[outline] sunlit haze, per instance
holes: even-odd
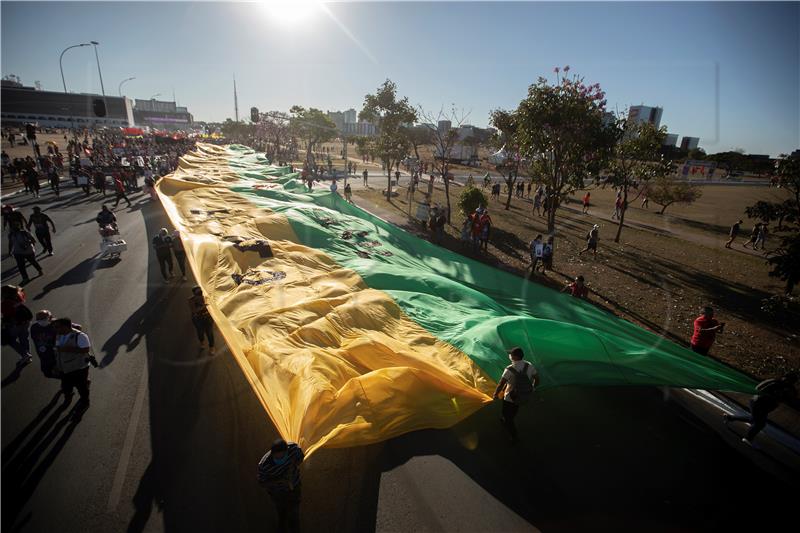
[[[514,107],[537,76],[553,76],[552,67],[567,65],[593,83],[598,81],[606,92],[611,110],[640,104],[664,107],[662,122],[672,133],[700,137],[700,146],[710,152],[741,148],[749,152],[776,155],[800,147],[800,39],[798,3],[408,3],[329,3],[303,2],[209,3],[30,3],[2,2],[2,75],[17,74],[27,86],[39,81],[45,90],[60,90],[59,53],[72,44],[96,40],[107,91],[116,94],[120,81],[135,76],[123,88],[130,97],[173,99],[187,107],[198,121],[221,121],[234,115],[232,79],[237,78],[240,117],[250,106],[283,111],[296,104],[330,110],[360,109],[365,95],[389,78],[397,83],[400,94],[431,111],[453,104],[470,112],[469,122],[485,127],[490,109]],[[88,47],[68,51],[63,58],[64,73],[70,92],[100,92],[93,50]]]

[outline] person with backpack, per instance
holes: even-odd
[[[172,258],[172,239],[167,229],[163,228],[153,237],[152,242],[164,281],[168,281],[173,275],[174,268]]]
[[[258,463],[257,478],[260,485],[265,488],[270,495],[276,507],[278,514],[278,531],[295,533],[300,530],[299,510],[301,499],[301,487],[300,466],[304,459],[304,453],[299,445],[279,438],[274,441],[270,449]]]
[[[500,393],[504,391],[502,402],[501,421],[510,435],[512,443],[516,443],[518,439],[517,429],[514,421],[520,406],[526,404],[530,399],[539,381],[537,369],[530,363],[524,360],[524,351],[519,347],[514,347],[508,352],[511,363],[504,371],[493,395],[493,399],[500,399]]]
[[[35,239],[28,231],[15,224],[9,234],[9,254],[15,258],[23,283],[28,283],[30,279],[27,272],[26,263],[34,267],[38,272],[40,277],[43,275],[43,271],[36,259],[35,254]]]
[[[65,402],[69,403],[73,395],[73,389],[77,389],[80,396],[79,405],[89,407],[89,365],[99,366],[91,353],[91,342],[87,334],[74,328],[72,320],[68,318],[58,318],[54,323],[56,334],[56,347],[55,367],[61,379],[61,388],[65,398]]]
[[[8,344],[19,354],[20,358],[17,365],[26,364],[33,359],[30,353],[29,330],[29,325],[33,315],[30,310],[25,304],[25,292],[21,287],[13,285],[4,285],[2,289],[1,301],[2,311],[2,344]]]
[[[30,230],[32,224],[34,226],[37,239],[49,256],[53,256],[52,238],[50,232],[50,226],[54,234],[56,231],[55,226],[51,218],[47,215],[41,212],[41,208],[38,206],[33,206],[33,212],[29,218],[27,226],[27,229]]]

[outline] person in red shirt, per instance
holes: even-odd
[[[586,192],[586,193],[583,198],[583,208],[582,212],[583,214],[587,214],[589,206],[590,206],[590,192]]]
[[[114,182],[116,194],[116,200],[114,206],[115,208],[119,203],[120,199],[124,199],[127,203],[129,208],[131,206],[131,202],[127,197],[125,193],[125,187],[119,173],[115,172],[113,175]]]
[[[715,339],[717,332],[722,333],[726,323],[715,320],[713,308],[706,306],[699,317],[694,320],[694,332],[690,342],[691,348],[694,352],[704,355],[708,355],[710,349]]]
[[[577,298],[586,299],[588,296],[588,288],[585,284],[584,277],[581,275],[576,277],[574,282],[570,283],[563,288],[561,292],[565,292],[569,291],[572,296]]]

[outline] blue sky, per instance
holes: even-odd
[[[222,120],[233,115],[232,74],[238,78],[240,117],[250,108],[285,110],[295,104],[331,110],[361,107],[364,96],[390,77],[409,100],[430,110],[454,106],[470,111],[469,123],[485,127],[490,109],[515,107],[537,76],[551,76],[554,65],[567,65],[590,81],[602,83],[612,109],[641,104],[664,106],[663,123],[674,133],[701,137],[700,145],[711,153],[740,147],[749,152],[776,154],[800,148],[800,3],[455,3],[351,3],[325,4],[331,16],[316,7],[297,21],[278,20],[262,3],[2,3],[2,75],[17,74],[28,86],[38,79],[47,90],[62,90],[57,56],[67,45],[98,40],[106,92],[115,95],[121,79],[136,76],[124,86],[126,95],[142,99],[161,92],[161,99],[171,99],[172,91],[198,120]],[[64,70],[70,92],[100,92],[93,52],[89,47],[69,50],[64,57]],[[718,102],[714,65],[719,64]]]

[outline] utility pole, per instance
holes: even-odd
[[[234,94],[235,116],[235,122],[237,123],[239,122],[238,107],[238,98],[237,94],[235,78],[235,74],[234,73],[233,80]]]

